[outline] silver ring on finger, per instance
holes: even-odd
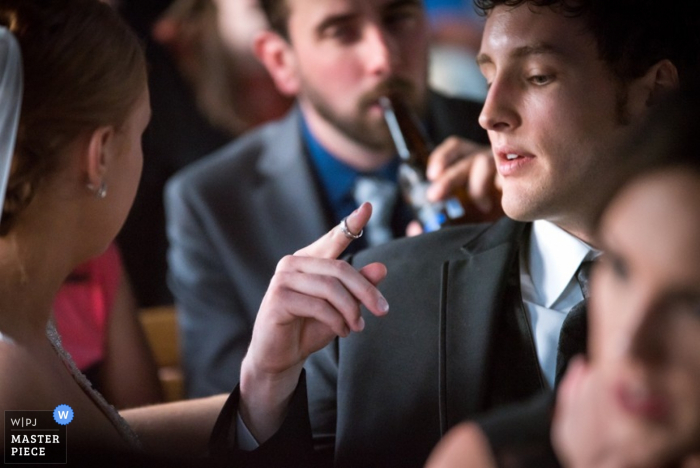
[[[341,220],[340,225],[341,230],[345,237],[349,239],[354,240],[359,239],[363,234],[364,230],[362,230],[357,234],[352,233],[349,229],[347,223],[347,217],[346,217]]]

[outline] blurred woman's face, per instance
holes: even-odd
[[[609,420],[639,442],[639,450],[670,454],[700,448],[700,174],[674,168],[646,176],[625,189],[606,212],[602,222],[600,240],[605,255],[596,267],[592,276],[590,362],[603,373],[605,385],[600,391],[609,392],[614,407]]]

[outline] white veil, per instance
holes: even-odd
[[[0,25],[0,218],[2,213],[15,143],[21,105],[23,85],[21,55],[20,50],[15,38],[10,31]]]

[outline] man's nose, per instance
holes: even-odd
[[[479,124],[485,129],[489,131],[504,131],[515,128],[520,125],[521,121],[516,109],[517,95],[513,86],[506,77],[497,77],[490,84],[479,118]]]
[[[375,25],[369,25],[365,31],[363,44],[364,48],[364,58],[367,69],[370,74],[382,76],[389,75],[394,71],[399,61],[399,55],[397,42],[394,38],[380,27]]]

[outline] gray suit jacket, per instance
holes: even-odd
[[[332,227],[333,223],[307,157],[301,134],[299,109],[295,109],[284,119],[261,127],[179,172],[166,186],[165,199],[169,243],[169,284],[174,295],[179,315],[188,396],[203,396],[232,390],[238,379],[240,364],[248,345],[254,320],[262,298],[279,260],[314,241]],[[432,94],[429,102],[428,131],[436,142],[452,134],[486,143],[486,133],[477,125],[481,104]]]

